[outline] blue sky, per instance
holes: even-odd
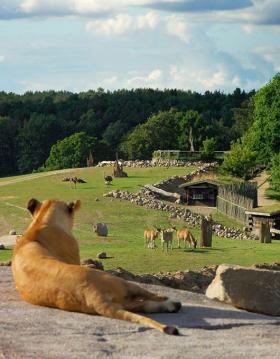
[[[21,93],[30,90],[68,90],[78,92],[101,87],[108,89],[148,87],[155,88],[177,88],[201,92],[219,90],[229,93],[237,87],[247,90],[257,89],[269,81],[280,68],[280,0],[33,0],[0,0],[0,90]]]

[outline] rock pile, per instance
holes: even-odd
[[[158,195],[144,187],[142,190],[136,193],[132,193],[127,191],[115,190],[108,192],[102,196],[129,201],[132,203],[146,208],[165,211],[170,213],[170,219],[177,219],[185,221],[190,226],[200,226],[203,216],[199,214],[191,212],[189,209],[177,205],[170,202],[166,202],[160,199]],[[203,163],[203,165],[194,171],[183,176],[174,176],[154,184],[152,186],[164,189],[172,183],[176,182],[177,187],[180,182],[182,183],[190,181],[194,178],[213,171],[217,163],[213,163]],[[221,224],[213,222],[212,230],[217,236],[235,239],[247,239],[254,240],[258,238],[248,231],[244,231],[234,228],[226,227]]]
[[[182,167],[199,166],[203,166],[205,162],[199,161],[190,161],[172,160],[156,159],[154,160],[145,160],[123,161],[119,160],[120,163],[122,163],[123,167],[143,167],[141,168],[150,167]],[[115,162],[116,161],[102,161],[97,164],[97,167],[103,167],[114,166]]]
[[[170,219],[177,219],[185,221],[188,225],[192,227],[196,226],[200,226],[203,216],[199,214],[191,212],[190,210],[181,206],[171,203],[156,199],[149,191],[145,189],[137,193],[133,193],[126,191],[117,190],[111,191],[103,195],[105,197],[109,197],[122,200],[130,201],[131,203],[151,209],[165,211],[170,213]],[[254,235],[247,231],[244,232],[238,229],[234,228],[226,227],[221,224],[213,223],[212,229],[215,234],[220,237],[224,237],[234,239],[248,239],[252,240],[256,239],[255,235]]]
[[[107,270],[110,274],[124,278],[124,279],[141,283],[166,286],[178,289],[186,290],[198,293],[205,293],[207,288],[214,278],[215,276],[217,266],[211,266],[207,267],[204,267],[198,272],[188,270],[182,271],[172,272],[152,274],[148,274],[136,275],[119,267],[120,268],[115,269]]]

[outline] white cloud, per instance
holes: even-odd
[[[179,38],[179,39],[187,44],[190,42],[190,34],[188,31],[186,22],[177,16],[175,15],[171,15],[173,16],[168,17],[166,21],[166,30],[169,35],[173,35]]]
[[[147,75],[145,76],[136,76],[132,77],[127,80],[126,81],[125,85],[130,88],[143,87],[147,87],[154,88],[161,87],[161,82],[163,73],[161,69],[156,69],[152,71]]]
[[[275,70],[276,71],[280,71],[280,46],[273,47],[269,47],[268,46],[264,47],[260,47],[256,48],[254,52],[258,55],[262,57],[265,61],[272,64]]]
[[[23,0],[20,4],[19,8],[17,9],[20,10],[23,14],[34,15],[53,15],[58,16],[69,15],[72,11],[73,9],[71,5],[72,1],[62,0],[58,1],[54,0]]]
[[[139,6],[144,6],[152,2],[149,0],[81,0],[22,0],[19,6],[19,10],[25,14],[42,15],[54,15],[58,16],[65,15],[73,15],[88,16],[102,14],[108,14],[113,12],[118,11],[123,8]]]
[[[254,60],[257,62],[253,62],[246,67],[241,64],[238,60],[225,53],[215,51],[213,48],[211,52],[200,50],[196,51],[191,51],[187,57],[182,61],[170,66],[169,74],[164,74],[165,79],[169,75],[168,82],[170,86],[183,89],[188,89],[201,92],[208,90],[212,90],[231,91],[238,87],[248,90],[262,86],[267,80],[267,73],[270,68],[269,64],[266,62],[258,63],[259,58],[255,55]]]
[[[137,19],[137,27],[140,29],[144,28],[148,28],[152,29],[156,28],[159,22],[159,18],[157,14],[154,12],[148,12],[146,15],[140,16]]]
[[[118,77],[116,76],[111,76],[113,77],[105,78],[103,81],[104,87],[110,87],[114,85],[118,81]]]
[[[5,58],[5,56],[4,55],[0,55],[0,62],[4,62]]]
[[[242,25],[242,28],[244,32],[248,35],[251,35],[253,33],[255,26],[254,26],[250,24],[244,24],[246,25]]]
[[[114,18],[109,19],[105,20],[97,20],[91,21],[86,24],[86,30],[90,32],[95,32],[93,33],[109,36],[113,34],[121,34],[128,30],[132,27],[133,23],[133,18],[128,15],[124,15],[120,14],[122,15],[118,15]]]
[[[136,16],[134,17],[129,15],[123,14],[116,15],[115,17],[103,20],[95,20],[91,21],[86,24],[86,30],[90,32],[107,36],[114,35],[118,35],[123,33],[129,30],[137,30],[147,28],[154,29],[158,24],[158,16],[154,12],[150,12],[145,15],[141,16]]]
[[[53,16],[58,16],[62,17],[71,15],[88,17],[97,16],[112,16],[119,13],[126,13],[127,9],[136,11],[142,8],[149,9],[161,8],[167,3],[166,9],[170,15],[174,14],[174,10],[170,4],[174,3],[177,7],[177,13],[183,13],[190,21],[201,22],[224,23],[230,22],[237,23],[244,25],[270,25],[279,27],[280,23],[279,0],[251,0],[251,6],[248,6],[249,2],[245,0],[243,5],[241,0],[234,6],[213,6],[209,0],[205,2],[206,8],[202,6],[202,1],[199,1],[195,11],[187,11],[188,5],[195,7],[195,1],[183,0],[84,0],[1,0],[0,7],[0,18],[5,19],[23,17],[42,16],[46,17]],[[179,34],[185,33],[180,27],[183,25],[176,25],[178,29],[173,31]],[[220,5],[223,2],[219,1]]]

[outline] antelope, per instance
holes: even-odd
[[[187,242],[189,243],[189,247],[191,247],[191,246],[195,249],[197,245],[197,241],[196,240],[190,231],[186,228],[181,228],[183,229],[177,230],[177,234],[178,248],[180,248],[180,241],[183,240],[186,248],[186,244]]]
[[[154,249],[156,247],[155,242],[156,237],[157,239],[159,232],[160,234],[160,229],[145,229],[144,232],[144,244],[146,248],[152,248]]]
[[[172,243],[173,241],[173,232],[177,231],[175,227],[170,227],[172,228],[162,229],[160,230],[161,234],[161,242],[162,252],[164,249],[164,247],[166,247],[166,251],[168,251],[168,249],[173,249]]]

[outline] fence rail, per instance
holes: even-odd
[[[247,221],[247,216],[245,212],[247,210],[257,207],[258,203],[257,198],[257,182],[243,182],[239,184],[220,185],[218,189],[217,204],[217,209],[221,212],[244,223]]]

